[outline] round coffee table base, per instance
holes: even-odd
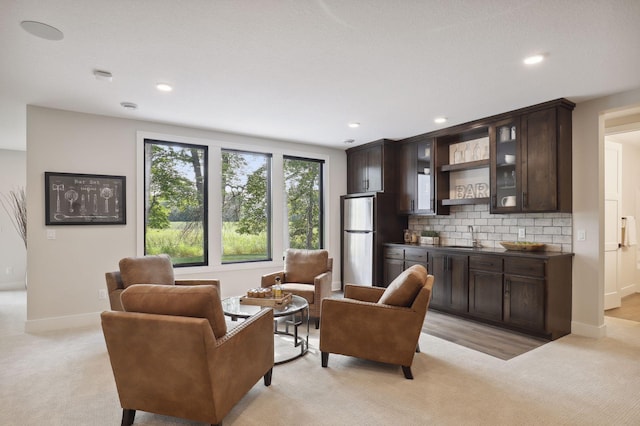
[[[310,314],[307,301],[301,297],[293,295],[293,301],[286,307],[281,309],[274,308],[274,365],[278,365],[283,364],[304,356],[308,352],[309,346],[309,328]],[[229,317],[234,321],[240,318],[245,319],[258,312],[262,307],[254,305],[243,305],[239,303],[240,296],[227,298],[222,301],[224,314]]]

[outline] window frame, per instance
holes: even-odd
[[[273,207],[273,193],[272,189],[273,183],[273,153],[261,152],[235,148],[229,148],[221,147],[220,152],[220,164],[222,165],[224,152],[230,152],[242,154],[247,154],[265,157],[266,161],[266,199],[266,217],[267,221],[266,226],[266,257],[261,259],[257,259],[234,261],[224,261],[224,243],[221,234],[220,243],[220,265],[243,264],[261,262],[271,262],[273,259]],[[220,198],[224,198],[222,191],[222,177],[220,178]],[[219,211],[220,216],[221,232],[223,223],[222,218],[222,210]],[[222,166],[220,170],[220,177],[222,174]]]
[[[142,235],[142,251],[143,255],[147,255],[146,241],[147,239],[147,196],[146,192],[148,176],[145,151],[148,144],[172,147],[201,149],[204,151],[203,160],[203,170],[202,174],[203,182],[202,186],[203,194],[203,207],[204,212],[202,216],[203,238],[203,261],[199,262],[181,263],[177,264],[173,263],[173,268],[205,267],[209,266],[210,262],[209,255],[209,183],[210,178],[209,167],[209,145],[205,145],[193,143],[171,141],[157,138],[145,137],[142,144],[142,155],[143,161],[142,172],[143,176],[142,185],[142,214],[143,218]]]
[[[283,192],[287,195],[286,182],[284,179],[284,174],[285,168],[284,163],[288,160],[306,161],[308,162],[317,163],[320,165],[319,186],[319,192],[320,196],[319,205],[319,236],[318,234],[319,242],[319,249],[325,249],[325,187],[324,189],[325,181],[325,167],[326,161],[323,159],[313,158],[288,154],[283,154],[282,159],[283,163],[282,167],[283,177]],[[290,235],[285,235],[286,239],[284,242],[284,246],[289,249]]]
[[[136,215],[132,222],[136,228],[135,236],[130,243],[129,250],[137,256],[144,256],[144,175],[144,139],[151,139],[209,146],[208,166],[213,173],[208,172],[208,200],[209,204],[208,225],[208,242],[209,264],[205,266],[193,266],[176,269],[177,277],[189,277],[195,274],[211,274],[246,271],[258,269],[282,268],[284,246],[282,224],[272,219],[283,215],[282,205],[284,193],[282,188],[283,182],[282,163],[284,155],[304,158],[324,160],[323,177],[323,204],[324,247],[330,250],[332,246],[329,235],[334,233],[334,218],[339,216],[330,214],[335,207],[331,199],[332,189],[342,192],[339,186],[334,188],[330,183],[329,178],[334,160],[334,155],[309,148],[299,149],[279,140],[265,146],[265,140],[249,136],[235,135],[229,138],[226,134],[209,133],[198,136],[188,136],[183,133],[176,133],[159,131],[135,130],[136,139],[135,148],[135,159],[125,161],[135,162],[134,175],[136,182],[136,191],[130,191],[135,202],[136,209],[128,209],[128,214]],[[221,205],[221,176],[218,172],[221,168],[221,149],[245,151],[272,155],[271,228],[273,260],[269,261],[225,264],[221,264],[221,218],[218,213]],[[334,179],[333,184],[340,183]]]

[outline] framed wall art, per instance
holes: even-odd
[[[91,225],[126,224],[126,176],[119,176],[67,173],[45,172],[45,225]]]

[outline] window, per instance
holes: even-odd
[[[271,228],[270,224],[271,208],[270,204],[271,196],[270,189],[271,173],[271,155],[267,154],[230,150],[222,150],[222,259],[222,263],[232,263],[271,260]]]
[[[284,224],[286,240],[289,248],[308,249],[318,249],[323,248],[323,191],[322,187],[323,177],[323,161],[318,160],[290,157],[284,156],[284,185],[286,204],[285,216],[289,220]]]
[[[208,265],[207,218],[207,172],[208,148],[204,146],[145,139],[144,144],[144,185],[145,201],[144,234],[145,254],[158,254],[165,253],[171,256],[174,266],[191,266]]]

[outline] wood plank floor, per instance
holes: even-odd
[[[504,360],[508,360],[541,346],[549,341],[546,340],[483,324],[434,311],[428,310],[422,331],[431,335]]]
[[[605,311],[605,316],[614,317],[633,321],[640,322],[640,293],[635,293],[622,298],[622,302],[621,307],[612,309]]]

